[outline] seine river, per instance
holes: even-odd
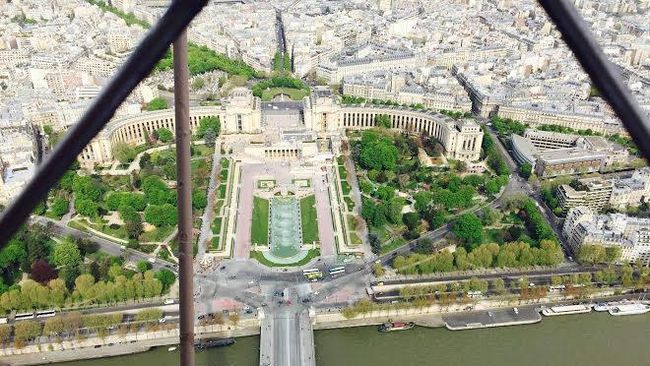
[[[318,366],[437,365],[452,366],[565,366],[650,366],[650,315],[613,317],[607,314],[588,314],[550,318],[544,318],[542,322],[534,325],[452,332],[445,329],[432,329],[418,328],[408,331],[385,334],[377,332],[376,327],[353,328],[315,332],[317,362]],[[259,337],[238,338],[235,345],[197,353],[197,366],[258,366]],[[170,353],[164,347],[146,353],[98,360],[73,362],[61,364],[67,366],[137,366],[144,365],[167,366],[178,366],[178,352]]]

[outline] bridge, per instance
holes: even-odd
[[[260,357],[260,366],[315,366],[315,353],[313,332],[309,310],[301,304],[292,302],[298,297],[292,297],[285,293],[284,299],[277,305],[272,305],[269,310],[269,314],[265,314],[261,322]]]

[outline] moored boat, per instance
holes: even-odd
[[[631,302],[625,299],[623,300],[604,303],[599,303],[594,306],[594,310],[598,312],[606,312],[620,305],[630,304]]]
[[[543,309],[542,312],[543,315],[548,316],[567,315],[574,314],[588,313],[592,310],[591,306],[583,304],[578,305],[573,305],[555,306],[548,308]]]
[[[614,316],[629,315],[637,315],[644,314],[650,312],[650,305],[648,305],[637,303],[633,303],[631,304],[625,304],[616,306],[608,310],[609,314]]]
[[[215,338],[211,339],[203,339],[195,342],[195,349],[202,350],[217,347],[222,347],[231,345],[235,343],[235,338]]]
[[[381,324],[379,327],[379,331],[382,332],[387,332],[396,331],[407,330],[411,329],[415,326],[415,322],[390,322],[389,320],[389,322]]]

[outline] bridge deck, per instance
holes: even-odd
[[[260,366],[315,366],[315,354],[313,336],[313,331],[310,318],[307,310],[293,307],[278,308],[262,320],[261,329],[260,354]]]

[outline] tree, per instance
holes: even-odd
[[[531,164],[526,162],[521,165],[519,169],[520,171],[521,176],[526,179],[527,179],[531,176],[532,172],[532,166]]]
[[[31,320],[27,320],[16,323],[14,327],[14,337],[15,341],[19,341],[24,342],[29,341],[41,335],[41,326],[38,322]]]
[[[617,261],[620,258],[621,254],[621,247],[617,246],[609,246],[605,247],[605,261],[608,263],[613,263]]]
[[[81,254],[78,247],[73,241],[71,237],[68,237],[61,242],[55,245],[52,256],[53,262],[57,267],[72,267],[78,265],[81,261]]]
[[[374,254],[379,254],[381,251],[381,243],[377,234],[373,233],[368,233],[368,240],[371,247],[371,249]]]
[[[504,280],[501,278],[497,278],[492,281],[492,283],[493,291],[498,295],[502,295],[506,293],[506,290]]]
[[[143,225],[141,216],[135,210],[132,206],[122,205],[119,210],[121,218],[125,221],[125,228],[130,239],[137,239],[143,231]]]
[[[163,287],[163,291],[167,291],[170,287],[176,280],[176,278],[175,274],[171,271],[167,269],[162,269],[155,273],[155,278],[159,280]]]
[[[601,245],[595,245],[583,244],[578,248],[577,259],[580,263],[592,264],[601,263],[605,262],[606,256],[606,252],[605,248]]]
[[[394,197],[396,198],[391,199],[388,205],[388,213],[387,217],[390,222],[394,224],[398,224],[402,222],[403,217],[402,212],[403,207],[405,204],[405,199],[398,197]]]
[[[31,278],[38,282],[42,284],[46,284],[51,280],[57,277],[56,271],[52,268],[48,262],[42,259],[40,259],[32,263],[31,270]]]
[[[361,147],[359,155],[359,160],[362,166],[367,169],[373,169],[380,170],[384,169],[389,170],[393,170],[396,166],[398,155],[398,151],[392,140],[388,137],[382,135],[375,131],[363,131],[361,142]]]
[[[204,209],[207,205],[207,197],[205,193],[198,189],[193,191],[192,196],[192,205],[194,209],[199,210]]]
[[[389,116],[385,114],[375,115],[375,125],[378,127],[383,128],[387,128],[387,129],[391,128],[391,120]]]
[[[229,320],[232,325],[236,327],[238,324],[240,320],[240,315],[237,313],[231,313],[228,317]]]
[[[195,77],[192,82],[192,89],[194,90],[198,90],[202,88],[205,84],[205,80],[201,77]]]
[[[383,266],[379,263],[374,263],[372,266],[373,275],[376,277],[381,277],[385,274],[385,270]]]
[[[96,202],[89,199],[79,199],[79,198],[74,200],[75,211],[76,209],[77,213],[83,216],[94,218],[99,215],[99,207]]]
[[[452,226],[452,231],[461,241],[468,248],[472,249],[482,242],[482,236],[483,226],[480,219],[473,213],[461,215]]]
[[[217,134],[213,129],[208,129],[205,134],[204,137],[205,145],[209,147],[214,147],[216,142]]]
[[[395,195],[395,189],[389,186],[385,185],[382,185],[377,188],[376,193],[377,197],[381,200],[385,202],[387,202],[391,200]]]
[[[497,211],[490,207],[485,207],[485,208],[481,210],[481,213],[482,223],[487,226],[493,225],[500,220],[500,215]]]
[[[415,209],[420,212],[426,211],[431,204],[433,200],[433,193],[432,193],[428,191],[418,191],[414,196],[415,203],[414,204]]]
[[[402,218],[404,223],[410,230],[414,229],[418,227],[420,223],[420,215],[416,212],[409,212],[405,214],[404,214]]]
[[[143,273],[147,271],[151,268],[151,264],[147,261],[145,260],[141,260],[137,262],[137,268],[139,272]]]
[[[146,110],[151,111],[160,110],[169,108],[168,102],[164,99],[160,97],[158,97],[153,99],[147,104],[146,109]]]
[[[159,176],[151,175],[143,179],[141,188],[145,194],[145,198],[148,204],[159,205],[166,203],[170,200],[171,194],[169,189]]]
[[[177,213],[176,209],[173,205],[169,204],[164,204],[162,205],[150,205],[146,208],[144,213],[146,222],[158,227],[168,225],[174,225],[177,221]]]
[[[165,143],[169,142],[173,140],[173,132],[166,128],[161,128],[157,130],[158,140],[164,143]]]
[[[69,201],[65,199],[62,197],[56,197],[53,201],[51,207],[50,205],[50,209],[53,215],[59,218],[69,212]]]
[[[11,334],[12,330],[11,325],[0,325],[0,346],[3,346],[8,343],[11,337]]]
[[[218,116],[207,116],[209,117],[204,117],[200,119],[199,124],[196,135],[196,137],[200,139],[205,137],[206,133],[211,130],[215,133],[215,137],[220,134],[220,120]]]
[[[134,160],[137,154],[136,150],[128,144],[124,142],[119,142],[113,145],[112,152],[114,157],[121,163],[125,164],[130,162]]]

